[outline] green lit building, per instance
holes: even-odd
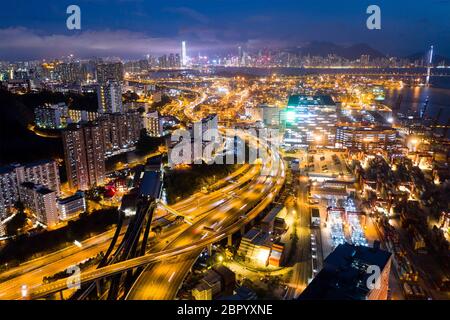
[[[281,122],[285,129],[284,140],[285,144],[303,147],[313,146],[311,145],[326,147],[334,147],[335,142],[337,115],[337,107],[331,96],[323,95],[312,96],[304,95],[294,95],[289,98],[288,104],[281,114]]]

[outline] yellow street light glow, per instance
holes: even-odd
[[[259,248],[258,252],[256,254],[256,259],[260,264],[265,265],[266,265],[268,259],[270,254],[270,249],[266,248]]]

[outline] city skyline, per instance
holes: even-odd
[[[230,52],[239,46],[245,46],[252,49],[300,46],[312,41],[326,41],[344,45],[366,43],[385,54],[403,57],[419,52],[433,43],[441,56],[450,56],[450,44],[449,23],[444,14],[450,9],[450,3],[445,1],[398,1],[394,3],[386,1],[378,3],[381,10],[382,25],[380,30],[368,30],[366,26],[368,2],[348,1],[339,4],[331,1],[323,1],[315,3],[300,3],[296,1],[248,1],[244,3],[235,1],[215,2],[192,1],[188,5],[181,1],[174,1],[171,5],[140,1],[115,1],[111,4],[105,1],[80,1],[76,4],[81,8],[81,30],[67,30],[66,25],[66,9],[71,3],[65,1],[30,3],[21,1],[3,4],[5,15],[0,18],[0,59],[18,58],[23,59],[57,58],[71,53],[84,58],[94,56],[120,56],[126,58],[137,58],[149,53],[179,52],[179,42],[188,41],[191,52],[207,54]],[[402,10],[408,6],[408,16]]]

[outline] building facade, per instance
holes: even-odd
[[[67,220],[77,216],[81,213],[86,212],[86,202],[85,197],[83,192],[78,192],[74,195],[66,198],[58,199],[57,204],[61,220]]]
[[[40,128],[51,129],[58,129],[65,128],[69,120],[69,112],[68,108],[65,103],[60,103],[53,105],[47,105],[36,107],[34,111],[35,117],[35,121],[36,125]]]
[[[109,81],[114,81],[119,82],[123,81],[124,73],[123,64],[120,62],[114,62],[112,63],[103,63],[97,64],[96,69],[96,74],[97,82],[100,84],[104,84]]]
[[[338,126],[336,134],[336,147],[341,148],[345,148],[353,150],[368,151],[375,149],[389,150],[394,148],[397,135],[397,131],[391,127],[371,126],[359,127],[361,126]]]
[[[35,214],[39,222],[47,226],[53,226],[57,224],[59,220],[58,215],[58,210],[56,205],[57,195],[56,191],[53,191],[42,185],[35,184],[31,182],[23,182],[19,187],[20,198],[26,208],[27,208]]]
[[[266,127],[267,126],[278,127],[280,124],[280,119],[281,109],[275,106],[263,105],[259,105],[257,108],[259,116],[259,117]]]
[[[335,141],[337,117],[337,107],[331,96],[320,95],[316,96],[300,95],[294,95],[289,98],[287,106],[281,113],[281,122],[285,130],[284,141],[286,144],[306,147],[314,145],[321,146],[334,147]]]
[[[72,123],[76,123],[93,121],[97,120],[99,116],[98,112],[89,111],[85,110],[81,110],[69,109],[68,113],[70,119]]]
[[[123,113],[124,110],[122,100],[122,88],[120,83],[116,81],[109,81],[98,85],[97,89],[98,109],[98,113]]]
[[[145,114],[144,115],[144,126],[148,135],[152,137],[161,137],[163,134],[163,129],[162,120],[159,115],[158,111],[153,111],[155,112],[149,112]]]
[[[59,197],[61,186],[58,166],[55,160],[43,160],[23,165],[23,178],[20,179],[20,181],[26,181],[31,182],[42,185],[55,192]]]
[[[55,192],[59,197],[61,188],[58,165],[55,160],[43,160],[23,165],[19,164],[10,165],[0,169],[0,218],[6,216],[9,210],[12,209],[15,203],[20,200],[19,189],[20,184],[27,182],[32,182],[36,184],[42,185]]]
[[[61,63],[56,66],[56,73],[58,77],[59,80],[63,83],[68,84],[72,84],[81,82],[82,73],[81,70],[81,64],[78,62],[71,62],[67,63]]]
[[[144,127],[144,120],[138,111],[132,111],[122,114],[105,114],[98,120],[101,127],[103,136],[105,155],[108,157],[134,149],[135,146],[139,140],[141,131]]]
[[[197,285],[192,291],[192,294],[195,300],[211,300],[216,297],[220,295],[227,295],[232,294],[235,284],[236,278],[234,272],[227,268],[223,266],[217,266],[207,271],[205,275]]]
[[[19,197],[18,186],[19,188],[18,171],[21,170],[14,166],[9,166],[0,168],[0,220],[7,216],[9,210],[13,208],[15,204],[19,199]]]
[[[64,131],[63,136],[64,151],[67,176],[71,190],[87,190],[91,187],[97,186],[103,184],[105,177],[105,153],[102,127],[96,123],[91,123],[81,126],[75,126]]]

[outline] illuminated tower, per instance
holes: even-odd
[[[238,48],[238,66],[241,66],[243,57],[243,53],[242,48],[240,45]]]
[[[433,55],[433,51],[434,49],[432,45],[429,52],[429,55],[427,63],[428,64],[427,69],[426,86],[429,86],[430,84],[431,71],[432,65]]]
[[[182,41],[181,57],[182,67],[186,67],[187,65],[187,54],[186,41]]]

